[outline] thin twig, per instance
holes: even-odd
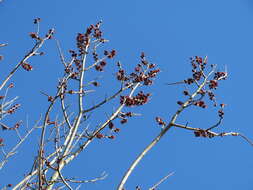
[[[154,190],[163,182],[168,178],[172,176],[173,174],[174,176],[174,172],[172,172],[170,173],[163,178],[157,183],[150,188],[148,189],[150,190]]]
[[[64,178],[60,171],[58,170],[57,170],[62,181],[68,188],[69,190],[73,190],[71,187]]]

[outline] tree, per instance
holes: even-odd
[[[17,133],[17,144],[8,152],[4,151],[7,146],[6,139],[1,138],[0,143],[2,150],[2,159],[0,168],[3,169],[10,157],[14,156],[16,151],[23,142],[28,139],[30,134],[35,130],[40,131],[38,152],[31,169],[18,184],[6,184],[2,189],[12,188],[13,189],[69,189],[78,188],[84,183],[105,179],[106,175],[87,181],[64,176],[63,169],[73,161],[95,141],[115,139],[121,128],[117,125],[127,123],[131,118],[139,115],[132,110],[149,102],[151,94],[146,90],[152,85],[160,70],[157,66],[149,61],[143,51],[140,55],[140,60],[129,75],[124,65],[114,59],[118,51],[113,49],[107,50],[102,47],[109,41],[103,37],[101,29],[102,21],[90,26],[84,31],[76,35],[76,50],[69,50],[69,56],[65,57],[61,48],[60,43],[56,40],[63,70],[63,74],[56,87],[54,96],[45,92],[41,92],[47,99],[48,103],[47,110],[33,127],[27,130],[23,130],[21,120],[10,126],[7,121],[0,123],[3,132]],[[223,121],[225,104],[216,100],[215,92],[221,81],[226,80],[228,75],[227,71],[218,71],[215,65],[209,64],[207,57],[194,56],[190,59],[191,71],[191,76],[181,81],[166,85],[186,85],[187,89],[182,92],[183,100],[177,101],[178,109],[168,118],[163,118],[157,115],[153,117],[160,129],[157,135],[132,163],[118,184],[118,190],[123,190],[128,178],[141,160],[160,140],[172,128],[181,128],[191,132],[198,138],[213,138],[229,136],[240,136],[253,146],[253,144],[247,137],[237,132],[214,132]],[[8,99],[8,93],[15,85],[9,82],[18,70],[33,71],[33,66],[29,60],[34,56],[43,56],[41,49],[48,40],[53,40],[55,31],[51,28],[43,37],[39,30],[40,18],[35,18],[34,23],[37,27],[37,31],[29,34],[34,41],[34,45],[10,72],[0,85],[1,94],[1,119],[11,117],[21,106],[16,98]],[[212,126],[196,127],[186,124],[181,124],[177,119],[185,110],[194,109],[207,109],[212,106],[216,109],[218,120]],[[110,67],[114,76],[109,75],[112,84],[120,86],[117,90],[105,88],[109,95],[103,99],[98,89],[98,94],[94,95],[95,89],[103,85],[103,81],[99,78],[108,72],[106,67]],[[172,174],[170,173],[149,189],[154,189]],[[103,117],[99,113],[101,108],[111,113]],[[1,43],[1,49],[8,44]],[[138,185],[135,189],[142,189]]]

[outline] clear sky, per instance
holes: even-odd
[[[159,115],[168,120],[178,107],[176,103],[182,96],[183,86],[166,86],[165,83],[179,81],[190,75],[189,57],[197,55],[202,56],[208,56],[210,64],[217,64],[220,70],[226,67],[229,73],[229,78],[221,83],[217,93],[218,100],[227,104],[225,111],[225,118],[221,126],[217,131],[238,131],[253,139],[252,112],[253,103],[251,100],[253,92],[252,86],[253,14],[253,3],[249,0],[179,0],[175,1],[155,0],[124,1],[110,0],[86,1],[82,0],[68,1],[50,0],[38,1],[17,1],[3,0],[0,4],[0,43],[8,43],[8,46],[0,49],[0,54],[4,55],[4,61],[0,61],[1,75],[1,80],[22,57],[34,43],[27,34],[34,31],[33,19],[39,16],[42,20],[41,27],[42,34],[52,27],[56,29],[55,37],[59,40],[65,53],[75,47],[75,37],[78,32],[84,32],[86,27],[102,19],[105,37],[110,40],[108,47],[116,49],[118,53],[116,59],[121,61],[129,71],[138,61],[140,52],[144,51],[149,59],[158,65],[162,71],[151,88],[146,90],[152,92],[152,98],[150,103],[134,111],[143,115],[132,119],[128,123],[121,127],[121,131],[114,140],[99,140],[93,144],[75,161],[65,169],[66,175],[80,177],[87,179],[94,178],[104,171],[109,174],[105,180],[92,184],[84,184],[81,189],[115,189],[122,176],[130,164],[149,142],[158,134],[160,129],[156,124],[154,118]],[[239,137],[229,137],[208,139],[196,138],[191,132],[173,128],[142,161],[136,169],[126,185],[126,189],[134,189],[138,184],[146,190],[170,172],[175,172],[173,176],[159,186],[159,189],[171,189],[218,190],[222,189],[235,190],[241,189],[246,190],[253,190],[253,148]],[[20,70],[13,79],[15,87],[10,93],[10,98],[17,95],[22,107],[14,116],[15,120],[6,120],[6,124],[12,124],[17,120],[29,121],[30,127],[44,113],[48,104],[46,99],[40,92],[54,93],[58,79],[62,74],[62,68],[54,41],[49,41],[43,48],[45,56],[32,58],[33,71],[28,73]],[[0,187],[8,183],[16,184],[21,177],[30,171],[31,164],[37,153],[38,139],[37,132],[19,151],[10,161],[0,173]],[[181,115],[180,121],[195,127],[208,127],[217,120],[216,113],[211,109],[207,110],[198,109]],[[0,131],[0,137],[4,137],[11,145],[14,134]],[[111,112],[112,108],[102,111],[101,117]],[[108,70],[109,74],[113,74],[113,70]],[[109,84],[107,92],[111,90]]]

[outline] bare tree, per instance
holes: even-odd
[[[3,189],[10,187],[14,189],[39,189],[43,190],[60,189],[66,188],[71,189],[77,185],[79,189],[81,184],[106,179],[106,174],[104,173],[94,179],[88,180],[77,179],[64,176],[62,170],[76,158],[93,142],[100,139],[114,139],[121,129],[116,127],[114,123],[119,120],[122,125],[127,122],[130,118],[139,115],[133,112],[126,112],[124,108],[128,106],[132,108],[146,104],[150,99],[151,94],[144,92],[153,82],[160,70],[156,65],[148,61],[145,54],[141,52],[140,61],[136,65],[133,72],[128,73],[122,64],[118,61],[114,60],[117,53],[115,49],[107,50],[102,47],[109,41],[104,38],[101,29],[101,21],[94,25],[90,25],[85,32],[78,33],[76,37],[76,50],[69,50],[69,55],[65,56],[62,51],[60,44],[54,37],[54,29],[50,29],[43,37],[39,31],[40,18],[35,18],[34,23],[37,27],[37,31],[29,34],[34,41],[34,45],[9,73],[0,85],[0,91],[5,94],[0,97],[1,101],[0,108],[0,113],[1,119],[8,117],[16,111],[20,106],[20,104],[15,104],[18,98],[8,99],[8,92],[14,85],[8,82],[19,69],[30,71],[34,68],[28,60],[33,56],[42,56],[41,48],[47,40],[55,40],[59,51],[60,59],[63,68],[62,75],[57,84],[54,95],[48,95],[47,92],[41,92],[47,99],[49,103],[47,110],[43,113],[41,118],[31,128],[19,129],[23,121],[18,121],[15,125],[10,127],[7,123],[0,122],[3,131],[15,131],[17,135],[17,143],[11,148],[9,152],[5,151],[6,144],[3,138],[0,139],[0,145],[2,149],[3,158],[0,163],[0,169],[3,169],[10,157],[14,155],[19,146],[25,141],[34,130],[41,130],[40,141],[38,148],[38,155],[31,165],[33,169],[17,184],[7,184]],[[118,190],[123,190],[128,178],[138,164],[143,158],[160,140],[171,128],[180,128],[193,132],[196,137],[210,138],[230,136],[240,136],[253,146],[252,142],[245,136],[237,132],[214,132],[221,123],[224,117],[224,113],[225,103],[217,103],[214,92],[218,87],[220,82],[227,79],[228,73],[225,71],[217,71],[216,66],[208,63],[207,57],[194,56],[190,60],[192,73],[191,77],[181,81],[168,84],[169,85],[178,85],[182,84],[187,85],[189,90],[183,90],[184,101],[176,101],[179,106],[172,117],[164,119],[158,116],[154,116],[158,126],[160,126],[161,130],[150,143],[139,155],[133,162],[122,178],[118,185]],[[217,108],[217,122],[210,126],[205,126],[198,128],[185,124],[178,123],[178,118],[187,108],[192,107],[207,109],[207,104],[210,104]],[[112,89],[106,89],[109,95],[94,102],[89,102],[94,95],[96,87],[100,86],[100,75],[105,73],[108,63],[116,70],[114,76],[109,79],[118,83],[118,89],[113,92]],[[96,115],[98,109],[105,107],[105,105],[109,105],[111,113],[102,118]],[[150,190],[156,190],[157,186],[173,174],[171,172],[150,188]],[[53,119],[54,111],[58,113],[57,117]],[[2,48],[8,44],[2,43],[0,46]],[[95,118],[97,122],[89,122]],[[93,75],[92,79],[86,77]],[[135,189],[141,189],[139,186]]]

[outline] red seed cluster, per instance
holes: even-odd
[[[135,96],[131,97],[127,96],[121,96],[120,99],[120,104],[124,104],[129,107],[135,106],[139,106],[144,104],[148,102],[150,94],[149,93],[145,94],[142,91],[140,92]]]

